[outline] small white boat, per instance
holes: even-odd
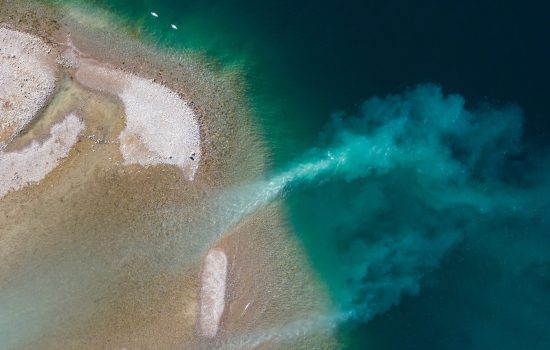
[[[176,25],[172,24],[171,23],[171,28],[177,30],[178,29]]]
[[[158,18],[159,17],[157,13],[155,12],[151,12],[151,15],[154,17]]]

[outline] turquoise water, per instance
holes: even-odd
[[[309,256],[330,289],[335,303],[353,318],[340,326],[341,341],[349,348],[418,349],[546,349],[550,347],[550,296],[550,245],[547,153],[549,80],[548,5],[542,2],[515,3],[482,1],[418,2],[391,1],[334,3],[330,2],[186,1],[125,1],[93,2],[125,18],[148,40],[158,41],[170,47],[202,50],[227,66],[242,69],[249,89],[248,93],[274,154],[273,179],[286,175],[288,215]],[[150,10],[159,13],[158,20],[149,14]]]

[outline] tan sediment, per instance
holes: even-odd
[[[2,150],[9,141],[28,124],[45,103],[55,87],[55,66],[52,62],[51,47],[37,37],[0,26],[0,150]]]
[[[181,343],[181,337],[193,341],[197,311],[198,269],[167,273],[161,259],[166,250],[166,238],[177,233],[174,228],[163,228],[163,218],[153,213],[161,205],[184,206],[198,200],[198,191],[188,186],[189,182],[174,168],[131,169],[125,166],[116,141],[124,125],[124,112],[117,104],[104,96],[73,86],[66,92],[73,100],[85,101],[79,109],[87,126],[70,157],[52,171],[50,175],[34,186],[14,192],[0,201],[0,260],[0,300],[14,280],[31,284],[25,289],[36,301],[46,297],[46,302],[36,304],[47,309],[39,335],[26,336],[25,349],[91,349],[120,348],[171,349]],[[145,242],[146,246],[140,249],[140,242]],[[34,323],[42,320],[29,319]]]
[[[46,298],[46,317],[30,320],[44,323],[39,333],[26,336],[23,349],[196,349],[227,348],[225,341],[265,329],[273,329],[323,309],[326,301],[322,284],[316,278],[299,244],[286,227],[283,208],[275,204],[251,216],[213,247],[227,255],[227,271],[222,315],[214,338],[203,337],[200,329],[201,287],[200,258],[193,258],[185,268],[175,265],[171,255],[184,251],[202,238],[195,229],[201,221],[213,219],[205,207],[205,198],[217,190],[262,175],[268,157],[250,118],[241,74],[225,70],[200,55],[163,53],[126,37],[129,32],[111,33],[110,22],[90,31],[95,16],[87,16],[87,25],[52,10],[56,17],[52,19],[46,10],[38,15],[27,12],[9,17],[10,25],[52,39],[50,45],[57,46],[60,68],[69,76],[66,90],[61,91],[38,119],[9,145],[9,152],[19,152],[37,140],[42,143],[48,140],[49,130],[70,111],[76,111],[86,126],[69,156],[39,183],[8,194],[0,200],[0,283],[1,292],[17,281],[30,286],[25,292],[36,298]],[[115,67],[127,74],[164,86],[186,101],[198,120],[201,146],[200,170],[192,183],[182,175],[179,167],[160,164],[156,166],[125,165],[125,159],[120,151],[120,136],[127,125],[128,114],[118,88],[103,89],[104,94],[79,84],[77,71],[85,60],[94,60],[105,67]],[[315,334],[283,343],[270,339],[256,348],[335,348],[331,335]],[[162,215],[164,208],[178,208],[175,215]],[[67,45],[69,31],[77,51]],[[0,14],[9,12],[0,0]],[[179,260],[192,259],[182,252]],[[50,23],[52,32],[41,24]],[[168,224],[177,218],[177,224]]]
[[[284,206],[279,202],[275,202],[246,219],[227,236],[216,245],[216,249],[223,249],[229,260],[225,309],[217,337],[210,341],[205,348],[222,349],[335,349],[339,347],[332,330],[323,328],[288,339],[266,336],[258,344],[252,335],[267,335],[268,331],[277,331],[296,321],[308,319],[331,311],[326,290],[309,263],[305,252],[299,241],[289,229],[284,219]]]

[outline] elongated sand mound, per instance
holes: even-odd
[[[70,150],[77,140],[78,135],[84,128],[84,124],[74,114],[70,114],[69,116],[59,123],[52,126],[49,138],[43,144],[35,141],[21,151],[13,152],[6,152],[0,151],[0,198],[12,191],[16,191],[30,184],[41,180],[58,165],[60,161],[68,155]]]
[[[90,88],[117,95],[121,100],[124,106],[126,117],[126,126],[120,135],[120,148],[126,164],[140,164],[145,166],[161,164],[172,164],[184,170],[191,181],[198,168],[200,157],[200,135],[198,123],[192,109],[173,91],[152,81],[119,70],[106,68],[87,60],[83,60],[76,76],[79,81]]]
[[[28,34],[0,27],[0,151],[4,148],[9,141],[30,122],[35,115],[46,102],[49,95],[54,91],[55,83],[55,65],[50,56],[51,48],[40,39]]]
[[[224,310],[225,302],[225,295],[227,272],[227,258],[225,253],[220,250],[214,249],[207,254],[204,260],[204,265],[202,275],[201,302],[200,305],[200,328],[204,336],[209,337],[213,337],[217,334],[220,320]]]

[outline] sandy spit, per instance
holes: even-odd
[[[175,92],[153,81],[116,69],[107,68],[90,60],[82,60],[76,74],[77,79],[83,84],[93,89],[117,95],[121,100],[124,106],[126,117],[126,126],[120,135],[120,149],[126,164],[138,164],[146,166],[161,164],[172,164],[182,169],[192,181],[197,170],[200,159],[200,133],[197,119],[192,110],[184,100]]]
[[[60,163],[60,161],[68,155],[70,150],[77,140],[79,134],[84,128],[83,122],[73,114],[71,114],[59,123],[52,126],[50,136],[45,142],[41,143],[34,141],[27,147],[17,152],[6,152],[0,151],[0,198],[12,191],[16,191],[32,183],[40,181]]]

